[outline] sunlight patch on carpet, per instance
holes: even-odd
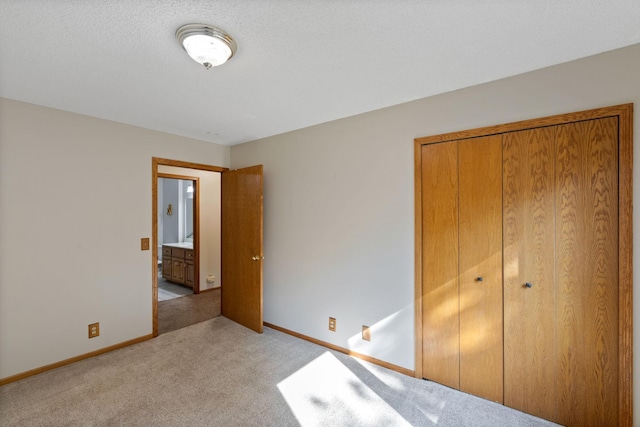
[[[353,358],[353,360],[359,364],[387,386],[396,392],[404,392],[408,390],[403,384],[401,380],[395,375],[391,373],[388,369],[378,366],[366,361],[358,358]]]
[[[278,384],[278,389],[302,426],[331,425],[366,425],[411,426],[408,422],[392,407],[373,391],[333,355],[330,352],[326,352]]]

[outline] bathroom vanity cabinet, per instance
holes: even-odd
[[[162,277],[166,280],[181,284],[193,288],[195,279],[194,258],[194,251],[191,244],[186,244],[177,243],[173,244],[162,244]]]

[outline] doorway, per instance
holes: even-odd
[[[211,318],[220,313],[220,289],[214,288],[220,276],[219,271],[211,267],[208,260],[215,256],[209,248],[212,238],[210,228],[214,226],[205,217],[204,232],[200,211],[203,200],[210,204],[220,204],[220,200],[212,200],[211,187],[216,185],[202,177],[218,175],[226,169],[221,167],[184,162],[166,159],[152,158],[153,187],[152,192],[153,223],[152,238],[152,247],[154,267],[152,282],[152,295],[153,336]],[[170,278],[175,288],[189,291],[186,296],[166,301],[160,301],[161,290],[158,286],[162,276]],[[159,191],[165,187],[159,184],[161,179],[166,179],[175,190],[174,200],[165,200],[164,194]],[[167,237],[158,228],[163,225],[161,216],[174,222],[171,236]],[[189,206],[192,202],[192,224],[188,223]],[[206,187],[207,194],[202,194],[203,187]],[[159,275],[158,265],[162,266]],[[202,262],[203,255],[205,259],[204,266]]]
[[[258,333],[262,333],[263,319],[262,302],[263,292],[263,166],[259,165],[230,171],[227,168],[153,157],[152,162],[152,324],[154,338],[158,335],[158,279],[157,268],[158,246],[158,176],[164,166],[185,168],[196,173],[204,171],[216,172],[220,179],[220,193],[219,200],[220,224],[219,229],[221,241],[220,250],[220,273],[218,277],[220,288],[221,314],[226,317]],[[201,263],[204,253],[200,250],[198,259],[194,259],[199,265],[201,280],[203,273]],[[201,206],[202,217],[209,217],[212,211]],[[195,246],[201,248],[200,241],[196,238]],[[196,185],[196,203],[200,199]],[[209,282],[208,275],[200,283]]]
[[[158,190],[158,225],[157,229],[158,239],[158,301],[164,301],[190,294],[200,294],[199,256],[200,252],[200,218],[199,214],[200,188],[199,178],[195,177],[163,173],[159,172],[157,184]]]
[[[220,214],[220,173],[162,165],[158,165],[158,256],[160,267],[158,277],[158,334],[163,334],[208,320],[221,315],[221,290],[219,286],[221,233]]]

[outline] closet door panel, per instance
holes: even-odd
[[[422,146],[422,184],[423,274],[422,293],[423,353],[423,377],[454,388],[459,388],[459,378],[458,263],[458,183],[457,142]]]
[[[503,136],[504,256],[504,384],[505,405],[550,420],[555,420],[557,415],[556,366],[556,346],[554,254],[555,245],[554,140],[555,127],[537,129],[508,133]]]
[[[556,138],[557,147],[556,176],[557,195],[556,202],[557,234],[556,259],[558,309],[557,313],[559,374],[558,379],[559,423],[567,425],[594,426],[613,426],[618,424],[618,213],[618,133],[617,118],[606,118],[559,126]]]
[[[459,178],[460,316],[460,390],[497,402],[503,402],[503,356],[502,245],[502,139],[499,135],[459,141]]]

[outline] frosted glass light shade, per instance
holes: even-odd
[[[190,57],[208,69],[212,67],[221,65],[228,61],[235,53],[237,49],[236,43],[227,33],[217,28],[202,24],[188,24],[179,28],[176,32],[176,38]]]

